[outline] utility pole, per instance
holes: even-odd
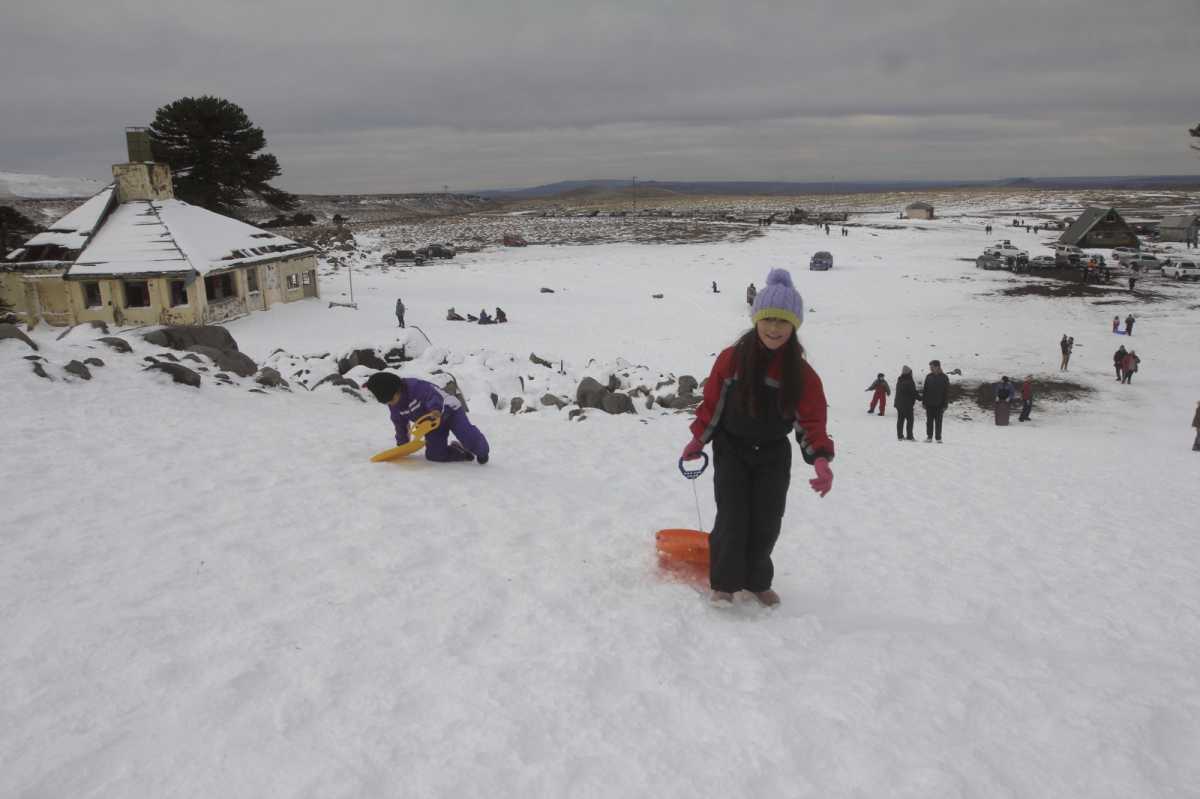
[[[632,195],[633,210],[633,214],[636,215],[637,210],[636,199],[636,176],[633,176],[631,181]]]

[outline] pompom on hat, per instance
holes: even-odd
[[[765,287],[759,290],[752,306],[751,317],[754,324],[763,319],[773,318],[785,320],[798,329],[803,321],[804,309],[802,297],[793,285],[789,271],[777,267],[768,273]]]

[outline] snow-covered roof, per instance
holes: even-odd
[[[111,213],[67,272],[72,278],[141,274],[185,274],[193,271],[202,276],[214,271],[287,257],[314,254],[314,250],[292,240],[176,199],[127,202]]]
[[[94,195],[80,206],[64,216],[47,229],[28,240],[23,247],[27,250],[36,247],[49,245],[75,251],[82,249],[98,223],[102,220],[112,198],[116,186],[110,185]]]
[[[933,210],[933,206],[924,202],[918,201],[910,204],[906,206],[906,210],[913,210],[917,209],[926,210]]]

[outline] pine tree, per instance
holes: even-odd
[[[240,106],[222,98],[203,96],[182,98],[158,109],[150,129],[150,135],[156,160],[167,163],[172,170],[175,193],[178,198],[222,214],[232,215],[248,196],[256,196],[276,209],[289,210],[297,205],[295,197],[267,183],[281,174],[276,156],[259,152],[267,145],[262,129],[254,125]]]
[[[1189,130],[1189,134],[1193,137],[1200,138],[1200,124],[1197,124],[1197,126]],[[1200,150],[1200,143],[1192,143],[1191,146],[1193,149]]]

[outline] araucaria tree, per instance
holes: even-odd
[[[1200,138],[1200,124],[1197,124],[1197,126],[1189,130],[1190,135],[1193,137]],[[1200,143],[1192,143],[1191,146],[1193,149],[1200,150]]]
[[[296,197],[267,184],[281,174],[276,156],[259,152],[267,145],[262,129],[253,125],[241,107],[225,99],[209,96],[181,98],[158,109],[149,131],[156,160],[167,163],[172,170],[175,194],[179,199],[228,215],[244,205],[247,197],[256,196],[276,209],[289,210],[296,205]]]

